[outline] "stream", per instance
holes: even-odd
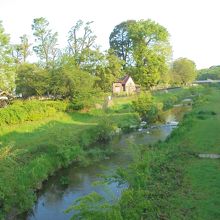
[[[174,107],[174,108],[166,112],[164,116],[166,123],[161,126],[155,126],[149,129],[144,129],[140,131],[135,131],[130,133],[117,136],[111,141],[110,145],[114,148],[115,154],[105,160],[100,161],[86,167],[76,167],[76,165],[72,165],[65,169],[58,171],[55,176],[50,177],[48,181],[42,185],[43,187],[38,194],[38,198],[32,209],[23,219],[30,220],[69,220],[74,213],[73,212],[67,214],[63,212],[78,198],[94,191],[99,193],[109,200],[113,201],[120,198],[121,192],[128,186],[126,185],[119,186],[116,182],[106,185],[95,185],[94,182],[102,179],[100,175],[111,175],[117,168],[121,167],[126,168],[132,161],[132,144],[144,144],[146,145],[158,142],[159,140],[164,141],[175,127],[170,122],[176,122],[180,121],[186,111],[188,111],[190,107]],[[61,179],[63,178],[68,179],[68,186],[61,186]]]

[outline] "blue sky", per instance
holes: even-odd
[[[32,35],[31,26],[33,19],[37,17],[44,17],[49,21],[51,26],[54,31],[58,31],[59,35],[59,42],[61,47],[64,47],[66,43],[66,37],[69,30],[79,18],[85,21],[94,21],[93,30],[98,37],[97,42],[104,49],[108,49],[108,38],[115,25],[123,21],[130,19],[152,19],[167,28],[171,36],[170,40],[173,50],[173,59],[180,57],[186,57],[195,61],[197,68],[204,68],[220,64],[220,15],[219,11],[220,5],[220,0],[1,0],[0,9],[0,18],[3,22],[6,32],[10,34],[12,43],[19,42],[19,36],[25,34]]]

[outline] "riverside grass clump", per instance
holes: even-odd
[[[36,198],[36,191],[42,187],[43,180],[45,181],[59,169],[67,166],[74,162],[82,166],[85,166],[95,161],[102,159],[112,151],[106,144],[111,139],[117,128],[122,128],[139,123],[139,116],[135,113],[123,113],[119,114],[112,112],[108,114],[102,111],[98,111],[92,110],[88,113],[73,111],[67,113],[68,103],[59,101],[33,101],[17,102],[5,109],[0,109],[6,116],[6,112],[12,112],[17,110],[17,116],[14,116],[14,120],[3,123],[0,132],[1,141],[0,146],[0,219],[4,219],[8,217],[15,218],[16,215],[25,211],[32,207]]]

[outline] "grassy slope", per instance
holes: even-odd
[[[178,193],[174,199],[174,203],[176,203],[178,211],[183,210],[192,210],[194,214],[194,219],[200,219],[209,220],[220,219],[220,189],[219,185],[220,181],[220,161],[211,159],[201,159],[195,156],[194,157],[184,158],[186,161],[184,169],[186,186]],[[192,113],[192,119],[193,123],[191,124],[190,129],[183,132],[180,138],[171,140],[171,145],[173,141],[175,144],[185,148],[196,155],[199,153],[215,153],[220,154],[220,137],[219,133],[220,129],[220,90],[213,90],[201,104],[195,107]],[[197,114],[202,111],[206,113],[204,118],[197,117],[202,114]],[[185,197],[183,192],[186,189],[191,191]],[[206,112],[215,112],[217,115],[210,115]],[[173,214],[173,219],[178,219],[174,213]],[[190,219],[187,216],[186,219]]]
[[[84,155],[91,150],[90,144],[93,144],[99,132],[96,128],[99,122],[103,117],[107,117],[118,126],[123,128],[138,123],[138,118],[137,114],[128,112],[118,113],[111,112],[106,115],[101,110],[85,113],[74,112],[70,113],[58,112],[50,117],[35,121],[31,121],[20,124],[1,127],[0,132],[0,173],[1,177],[0,182],[0,220],[4,212],[18,212],[26,210],[32,206],[35,196],[33,193],[35,189],[40,188],[42,181],[48,178],[48,175],[52,173],[62,166],[68,165],[71,161],[83,159]]]

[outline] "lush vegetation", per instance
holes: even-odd
[[[61,49],[58,44],[58,33],[52,30],[46,18],[41,17],[33,20],[32,27],[34,42],[30,42],[28,36],[24,34],[17,45],[10,44],[10,37],[5,31],[0,21],[0,89],[22,97],[21,101],[15,101],[5,109],[0,109],[0,176],[0,218],[4,218],[6,213],[17,214],[31,207],[36,198],[35,191],[40,188],[43,181],[53,174],[56,170],[73,162],[77,162],[86,165],[92,160],[99,159],[100,155],[108,154],[111,150],[102,145],[98,148],[95,143],[107,143],[115,132],[121,129],[125,131],[129,130],[131,125],[138,125],[140,118],[150,122],[155,122],[163,110],[167,109],[184,97],[196,95],[196,89],[187,89],[165,94],[158,92],[152,95],[148,90],[171,85],[186,85],[191,83],[197,75],[194,62],[185,58],[176,60],[171,66],[171,46],[169,40],[169,34],[165,27],[151,20],[125,21],[115,26],[109,38],[110,46],[109,50],[102,52],[96,42],[96,36],[92,29],[93,22],[77,21],[68,32],[66,47]],[[131,188],[122,196],[121,203],[113,208],[115,220],[119,212],[122,217],[134,219],[140,216],[138,212],[148,204],[148,200],[144,203],[135,203],[145,196],[146,179],[139,179],[133,176],[126,178],[126,173],[123,178],[131,184]],[[142,92],[139,96],[114,98],[113,103],[102,98],[110,94],[113,82],[126,74],[131,75],[136,83],[140,84]],[[166,155],[156,163],[158,155],[152,153],[152,162],[156,164],[155,169],[159,169],[160,163],[164,164],[167,159]],[[108,216],[111,216],[112,208],[110,204],[105,203],[99,208],[103,211],[108,208]],[[54,99],[58,101],[23,101],[32,97],[44,99]],[[121,213],[121,210],[130,210],[129,203],[138,206],[134,212]],[[36,62],[28,62],[33,54],[37,57]],[[136,171],[131,167],[131,173],[135,174],[139,168],[134,165]],[[102,199],[96,195],[96,200],[101,204]],[[145,178],[144,174],[140,171],[141,178]],[[200,118],[209,116],[200,114]],[[152,202],[152,210],[156,207]],[[157,180],[152,178],[152,184]],[[98,104],[99,108],[93,108]],[[136,179],[139,185],[135,185]]]
[[[190,84],[193,82],[197,75],[197,73],[196,66],[194,62],[186,58],[180,58],[176,60],[173,62],[170,72],[171,70],[171,76],[173,84],[181,85],[185,85]]]
[[[196,77],[200,80],[208,80],[206,79],[219,80],[220,78],[220,66],[213,66],[207,69],[202,69],[198,71],[198,77]]]
[[[49,23],[46,18],[41,17],[33,19],[32,28],[34,42],[31,42],[27,35],[21,36],[18,44],[12,45],[10,42],[10,37],[5,31],[0,22],[0,90],[4,90],[19,95],[25,98],[32,96],[46,96],[55,99],[68,99],[72,101],[78,109],[90,106],[94,102],[93,98],[104,93],[112,91],[112,83],[121,77],[127,74],[131,75],[135,81],[141,86],[143,90],[154,88],[160,86],[167,86],[173,84],[184,84],[191,83],[195,76],[193,62],[185,58],[181,62],[177,60],[170,67],[171,59],[171,46],[169,42],[169,34],[165,27],[151,20],[125,21],[115,26],[109,38],[110,46],[109,50],[102,52],[96,42],[96,36],[92,29],[93,22],[84,22],[80,20],[75,23],[69,31],[67,37],[67,42],[65,48],[60,48],[58,44],[58,33],[52,30]],[[39,59],[35,62],[29,63],[33,54]],[[173,68],[174,72],[169,70]]]
[[[190,98],[192,100],[196,99],[197,97],[198,92],[203,90],[203,88],[201,87],[196,87],[198,88],[173,89],[169,91],[167,90],[157,91],[152,94],[149,92],[143,92],[138,95],[132,102],[132,107],[134,111],[138,112],[142,120],[149,122],[147,123],[151,123],[162,120],[161,119],[161,115],[163,111],[167,110],[172,107],[176,104],[181,102],[182,100],[186,98]]]
[[[137,219],[217,219],[220,217],[219,206],[219,181],[220,177],[219,170],[219,160],[199,158],[199,153],[212,153],[219,154],[220,152],[218,135],[220,122],[220,105],[218,100],[220,99],[220,88],[207,88],[201,89],[194,100],[193,110],[185,116],[180,125],[164,143],[159,143],[153,146],[134,146],[136,152],[133,163],[126,169],[121,169],[117,171],[116,175],[112,176],[110,180],[115,180],[120,183],[127,182],[130,188],[124,190],[118,203],[111,204],[104,200],[100,195],[94,193],[81,198],[71,207],[67,211],[74,209],[79,211],[72,219],[120,219],[132,220]]]
[[[137,114],[133,112],[126,112],[118,114],[113,110],[108,113],[96,109],[92,110],[88,113],[83,113],[70,111],[67,103],[59,101],[25,101],[23,102],[16,102],[8,108],[0,110],[1,123],[0,137],[1,135],[0,156],[0,173],[1,177],[0,182],[0,215],[2,219],[6,213],[17,214],[30,208],[36,199],[35,190],[41,188],[41,184],[45,180],[58,169],[64,166],[67,166],[74,161],[83,165],[87,165],[92,161],[99,159],[107,154],[111,153],[111,149],[105,148],[103,144],[108,142],[118,127],[127,130],[131,124],[139,124],[139,118]],[[95,144],[99,143],[99,147]]]
[[[130,130],[130,125],[138,125],[140,119],[138,115],[135,111],[134,103],[141,101],[139,106],[143,109],[142,105],[148,105],[151,109],[157,104],[162,106],[170,100],[176,99],[173,104],[182,98],[193,94],[194,90],[190,89],[178,90],[166,93],[162,92],[157,92],[153,95],[143,96],[142,94],[138,97],[134,96],[128,97],[115,97],[111,102],[111,106],[103,110],[94,108],[86,113],[74,111],[70,102],[56,101],[39,101],[35,100],[25,101],[16,101],[7,108],[0,110],[1,123],[0,137],[1,135],[1,164],[0,172],[2,177],[0,182],[1,200],[1,215],[8,213],[19,213],[31,207],[36,198],[35,190],[40,188],[43,180],[44,181],[58,169],[64,166],[67,166],[74,161],[83,165],[86,165],[95,160],[100,159],[107,154],[111,153],[111,149],[106,148],[104,144],[108,142],[116,131],[120,128],[125,131]],[[154,121],[151,110],[144,115],[150,122]],[[147,97],[154,101],[149,103]],[[137,110],[140,116],[143,115]],[[99,147],[95,144],[99,142]]]
[[[34,121],[46,118],[47,117],[55,116],[56,112],[63,111],[67,110],[68,106],[69,106],[67,102],[55,101],[47,101],[41,102],[43,101],[32,100],[34,101],[17,101],[15,102],[7,108],[3,109],[0,110],[0,126],[19,124],[24,122],[27,121]]]

